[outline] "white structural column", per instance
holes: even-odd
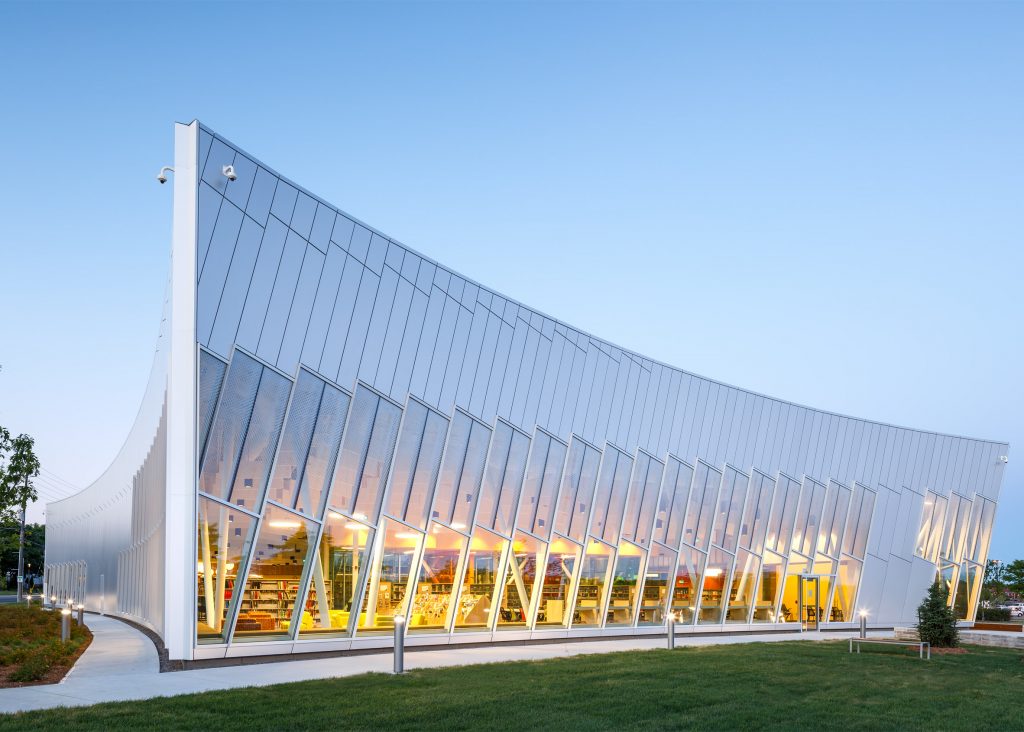
[[[187,125],[175,124],[175,165],[171,275],[170,350],[167,390],[167,451],[165,541],[165,583],[164,641],[171,659],[191,659],[193,649],[195,604],[194,544],[195,540],[196,462],[195,458],[197,361],[196,354],[196,263],[198,172],[198,121]]]

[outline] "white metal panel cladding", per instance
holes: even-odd
[[[319,542],[333,510],[369,526],[369,563],[379,567],[387,527],[402,521],[410,534],[438,524],[470,538],[486,528],[492,541],[566,542],[562,563],[568,573],[600,538],[609,566],[634,566],[651,578],[642,606],[691,607],[706,621],[697,601],[652,592],[665,577],[706,589],[705,566],[720,573],[725,588],[745,597],[762,559],[784,569],[836,575],[837,566],[863,567],[855,581],[876,621],[901,622],[926,582],[909,571],[926,495],[965,497],[964,515],[978,516],[970,538],[942,537],[959,555],[945,557],[954,578],[964,562],[984,562],[994,505],[1001,484],[1006,443],[939,435],[828,413],[749,392],[658,363],[573,328],[468,280],[312,196],[212,132],[199,128],[195,287],[199,358],[197,463],[204,471],[197,489],[211,501],[229,501],[255,516],[297,510],[289,522],[311,526],[310,542]],[[707,617],[735,623],[768,620],[727,594]],[[324,583],[304,570],[284,648],[291,649],[303,597]],[[538,603],[523,586],[525,625],[532,631]],[[237,466],[243,462],[263,477],[238,485]],[[682,549],[678,570],[655,567]],[[224,621],[227,642],[239,611],[233,607]],[[70,547],[54,553],[55,561],[78,559]],[[573,585],[562,629],[572,626]],[[233,163],[238,179],[230,182],[220,170]],[[253,558],[246,557],[239,567],[238,588]],[[784,619],[776,597],[770,619]],[[591,601],[610,611],[608,596]],[[465,572],[466,549],[456,559]],[[451,618],[439,632],[453,632]]]

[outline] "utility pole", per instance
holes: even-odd
[[[19,603],[23,600],[24,578],[24,553],[25,539],[26,519],[27,501],[22,501],[21,514],[18,558],[17,581],[17,602]],[[28,476],[25,477],[26,487],[26,492],[28,487]]]

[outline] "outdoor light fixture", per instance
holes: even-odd
[[[1008,457],[1007,455],[1003,455],[999,457],[999,459],[1003,464],[1008,463]]]
[[[166,183],[168,179],[166,174],[169,172],[174,172],[174,168],[170,166],[165,166],[160,169],[157,178],[158,182],[162,184]]]
[[[233,166],[234,165],[225,165],[222,169],[223,175],[228,178],[229,181],[234,181],[237,179],[237,175]]]

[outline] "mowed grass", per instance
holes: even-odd
[[[844,641],[764,643],[603,654],[534,662],[522,662],[415,671],[399,677],[378,674],[81,708],[26,713],[0,719],[0,727],[22,730],[230,730],[548,730],[712,729],[731,730],[935,730],[1020,728],[1024,670],[1021,652],[972,646],[969,654],[918,659],[915,653],[886,648],[850,655]]]

